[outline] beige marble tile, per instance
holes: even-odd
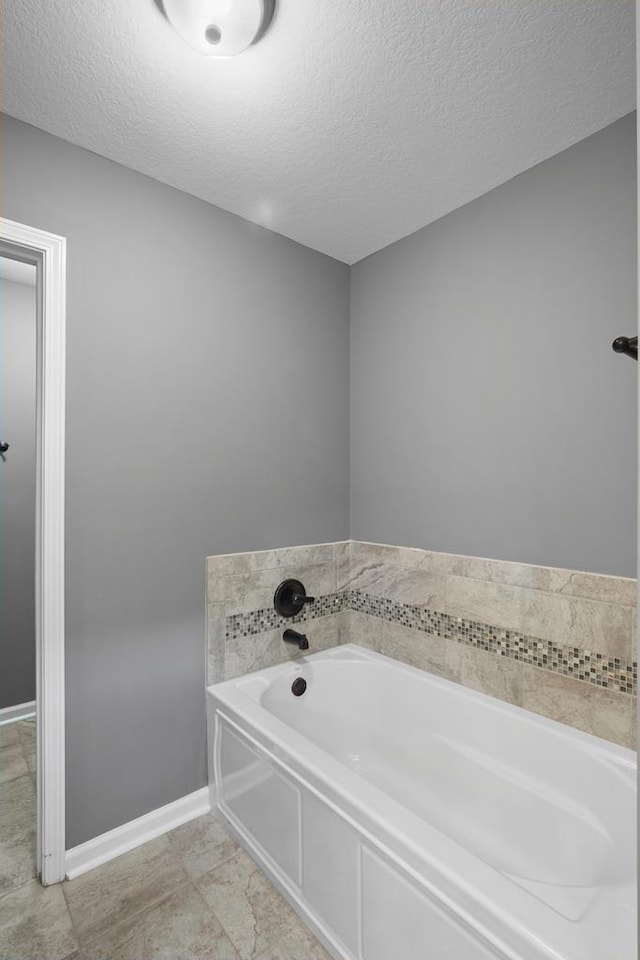
[[[215,580],[220,577],[241,576],[257,571],[277,568],[320,563],[323,564],[334,560],[335,543],[331,542],[324,544],[315,544],[251,552],[217,555],[208,557],[206,563],[207,580]]]
[[[447,586],[446,611],[452,615],[516,630],[535,637],[602,653],[608,656],[629,659],[631,651],[632,614],[629,607],[561,595],[515,586],[455,577],[450,577]]]
[[[236,843],[225,830],[215,813],[210,813],[180,826],[168,834],[169,841],[190,877],[196,878],[208,872],[237,853],[239,849]]]
[[[115,860],[62,885],[76,931],[82,945],[108,937],[116,944],[133,935],[140,914],[164,899],[188,879],[188,875],[167,836],[162,836]]]
[[[202,877],[196,882],[206,901],[221,922],[227,934],[243,960],[253,960],[266,952],[297,926],[297,919],[292,910],[255,864],[242,850],[236,856]]]
[[[636,601],[636,581],[632,579],[569,570],[567,569],[472,557],[464,557],[464,577],[480,580],[512,585],[600,601],[633,606]]]
[[[435,610],[444,610],[446,601],[446,591],[449,576],[462,575],[464,557],[409,548],[354,542],[352,546],[349,576],[346,581],[343,575],[341,582],[345,587],[400,602],[427,606]]]
[[[366,593],[383,596],[387,582],[387,570],[388,562],[378,557],[355,558],[351,557],[348,569],[344,565],[339,572],[340,580],[338,581],[340,589],[348,591],[356,590]]]
[[[225,677],[225,640],[226,618],[226,607],[224,603],[207,603],[207,685],[222,681]]]
[[[445,648],[446,663],[450,671],[450,678],[469,688],[515,705],[519,705],[520,697],[519,680],[522,664],[518,662],[492,653],[451,640],[447,640]]]
[[[224,673],[221,676],[221,659],[218,653],[215,655],[208,652],[206,660],[206,685],[209,686],[225,680]],[[224,650],[223,648],[222,657],[222,662],[224,662]]]
[[[341,591],[348,589],[350,581],[351,553],[351,540],[334,544],[334,556],[336,567],[336,590]]]
[[[457,555],[437,552],[416,548],[352,541],[351,554],[352,565],[356,574],[359,566],[364,564],[385,563],[395,564],[406,569],[420,569],[432,575],[463,575],[464,557]]]
[[[427,568],[417,567],[409,568],[393,563],[381,563],[353,568],[353,577],[351,583],[351,589],[392,600],[396,602],[427,606],[431,609],[441,611],[445,608],[448,577],[437,574]]]
[[[336,561],[344,555],[350,556],[351,548],[351,540],[345,540],[343,541],[336,541],[331,544],[333,548],[333,556]]]
[[[288,659],[294,659],[303,655],[297,648],[284,643],[281,630],[271,630],[255,635],[244,637],[230,638],[225,641],[225,679],[229,680],[283,662]]]
[[[636,607],[637,581],[633,579],[570,571],[553,571],[552,584],[553,589],[563,594],[617,604]]]
[[[634,698],[634,703],[631,712],[632,716],[631,721],[631,729],[628,740],[624,745],[635,751],[638,749],[638,730],[637,707],[637,698]]]
[[[270,567],[292,566],[314,564],[322,564],[335,560],[335,542],[324,543],[293,546],[255,553],[252,561],[253,569],[264,569]]]
[[[355,611],[346,611],[344,615],[347,627],[343,626],[341,636],[345,636],[347,642],[354,643],[358,645],[377,652],[381,651],[384,623],[381,619]]]
[[[409,549],[387,544],[366,541],[352,540],[351,545],[351,557],[354,564],[377,562],[399,562],[400,551],[404,551],[406,565],[419,565],[424,551],[417,549]]]
[[[105,931],[101,938],[86,946],[82,951],[87,960],[179,960],[239,960],[239,956],[220,923],[192,883],[187,883],[152,908],[137,916],[135,926],[125,940],[117,942],[117,931]]]
[[[545,594],[519,587],[459,577],[449,579],[445,611],[453,616],[457,616],[507,628],[524,630],[524,621],[525,609],[528,602],[533,603]],[[562,605],[568,601],[560,600]]]
[[[295,660],[338,644],[338,621],[334,614],[301,623],[291,625],[294,629],[307,635],[310,648],[306,651],[300,651],[297,646],[285,642],[282,638],[284,627],[254,635],[228,639],[225,645],[225,678],[230,679],[285,662],[289,660]]]
[[[327,616],[314,619],[295,625],[293,628],[307,635],[309,642],[309,653],[317,652],[323,650],[329,649],[338,645],[339,641],[337,615],[333,614]]]
[[[354,642],[352,635],[352,611],[344,610],[335,615],[336,630],[337,634],[336,645],[341,645]]]
[[[427,607],[432,610],[443,611],[446,604],[446,594],[449,577],[435,574],[430,570],[422,568],[407,570],[401,566],[389,564],[387,568],[386,578],[387,584],[383,595],[392,601]]]
[[[463,565],[463,575],[468,578],[477,580],[523,587],[546,591],[552,590],[553,576],[562,572],[557,569],[514,562],[510,562],[485,558],[465,557]]]
[[[446,658],[446,647],[449,642],[439,637],[427,634],[395,623],[383,622],[382,633],[379,652],[407,664],[440,676],[455,680],[455,676]]]
[[[313,934],[306,928],[302,922],[298,919],[295,927],[288,932],[282,939],[260,956],[259,960],[333,960]]]
[[[399,548],[397,563],[402,566],[409,567],[413,566],[415,560],[419,560],[417,567],[432,576],[451,575],[462,575],[464,560],[463,556],[425,550],[418,551],[408,548]],[[421,555],[421,559],[414,555]]]
[[[566,676],[553,674],[525,664],[518,664],[519,704],[526,709],[627,747],[633,748],[635,724],[636,697],[601,688]]]
[[[384,583],[386,579],[401,580],[401,571],[396,571],[395,576],[384,572],[384,567],[394,566],[404,569],[405,575],[414,570],[428,576],[462,577],[483,582],[514,586],[614,604],[635,606],[636,580],[541,566],[474,557],[466,557],[388,545],[372,544],[354,541],[351,546],[351,563],[348,584],[353,589],[369,589],[382,595]]]
[[[60,885],[43,888],[39,882],[34,880],[0,899],[0,957],[12,960],[61,960],[77,949],[78,945]]]
[[[285,566],[255,571],[243,574],[209,579],[208,596],[209,602],[225,602],[229,614],[248,612],[253,610],[272,607],[275,590],[282,580],[296,578],[303,582],[309,595],[316,596],[332,593],[336,591],[336,566],[333,559],[324,563],[301,563],[294,566]]]
[[[23,751],[22,744],[18,741],[4,746],[0,752],[0,784],[28,775],[29,769]]]

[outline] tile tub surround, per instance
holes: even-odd
[[[209,558],[209,683],[247,673],[301,654],[281,641],[283,626],[311,620],[307,629],[313,651],[344,642],[355,642],[518,705],[627,746],[634,746],[637,667],[635,660],[635,580],[553,568],[437,553],[418,549],[350,541],[339,543]],[[284,576],[298,576],[318,601],[293,620],[280,619],[273,609],[273,590]]]
[[[207,585],[207,684],[228,679],[299,656],[301,651],[282,640],[282,630],[313,620],[312,645],[314,650],[323,649],[345,641],[339,637],[339,622],[335,614],[344,607],[344,592],[337,592],[338,567],[349,553],[348,543],[340,542],[207,557],[206,565]],[[273,605],[273,596],[278,584],[289,577],[302,580],[308,594],[316,598],[315,604],[305,606],[301,614],[292,618],[283,618],[276,614]]]

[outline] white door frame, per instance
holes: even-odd
[[[0,253],[35,265],[37,270],[37,290],[36,539],[35,562],[37,751],[38,867],[44,886],[63,880],[65,875],[65,689],[64,628],[64,490],[65,426],[65,312],[66,244],[65,238],[0,217]]]

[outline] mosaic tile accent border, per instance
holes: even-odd
[[[528,635],[512,629],[507,629],[432,610],[422,606],[397,602],[358,591],[327,594],[317,598],[314,604],[304,608],[300,614],[292,618],[283,618],[272,608],[265,608],[247,613],[230,615],[226,619],[226,639],[234,640],[297,623],[313,620],[348,610],[359,612],[415,630],[461,643],[600,687],[632,695],[637,693],[637,662],[608,658],[601,654],[573,646],[563,645]]]
[[[282,627],[283,629],[294,624],[317,619],[338,613],[348,608],[349,593],[342,592],[317,596],[314,603],[305,605],[301,613],[293,617],[287,618],[280,616],[272,606],[245,613],[230,615],[226,617],[225,626],[225,636],[227,640],[232,640],[255,635]]]
[[[597,686],[635,695],[637,691],[637,662],[631,663],[623,659],[610,659],[601,654],[576,647],[559,644],[515,631],[431,610],[424,607],[396,602],[357,591],[349,593],[349,608],[405,627],[452,640],[546,670],[571,677]]]

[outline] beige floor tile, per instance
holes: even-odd
[[[35,878],[36,874],[36,830],[34,821],[33,829],[20,832],[16,831],[9,842],[0,842],[0,897],[22,886]]]
[[[111,933],[105,933],[101,939],[86,946],[82,952],[83,960],[178,960],[239,960],[238,955],[221,925],[192,883],[188,881],[183,887],[157,905],[136,918],[135,928],[124,942],[116,943]]]
[[[0,897],[34,879],[36,869],[36,805],[35,790],[31,777],[29,775],[0,784]]]
[[[19,742],[18,723],[8,723],[6,724],[0,725],[0,753],[5,746],[9,746]]]
[[[30,772],[35,772],[36,768],[36,723],[35,718],[19,722],[16,726],[18,730],[18,736],[27,765]]]
[[[197,881],[204,898],[214,911],[243,960],[254,960],[283,938],[286,933],[295,928],[297,920],[292,910],[255,864],[242,850],[235,856]]]
[[[0,957],[15,960],[61,960],[77,949],[77,943],[60,885],[43,888],[38,881],[33,881],[0,899]]]
[[[186,823],[169,833],[169,839],[187,872],[192,877],[198,877],[208,872],[237,853],[239,848],[235,841],[228,834],[215,814],[212,813]]]
[[[299,920],[297,926],[285,935],[286,936],[260,956],[259,960],[333,960],[327,952],[315,937]]]
[[[35,815],[36,807],[36,795],[32,777],[28,773],[24,776],[7,782],[0,787],[0,831],[4,832],[7,827],[7,835],[11,832],[9,828],[15,823],[24,824],[30,822]]]
[[[23,743],[35,744],[37,727],[36,718],[32,717],[18,722],[16,725],[19,738]]]
[[[62,885],[76,931],[82,946],[108,936],[117,943],[132,935],[139,915],[165,898],[189,879],[167,837],[163,836],[90,872]]]
[[[0,751],[0,784],[16,779],[29,773],[29,771],[20,741],[9,744],[5,744]]]

